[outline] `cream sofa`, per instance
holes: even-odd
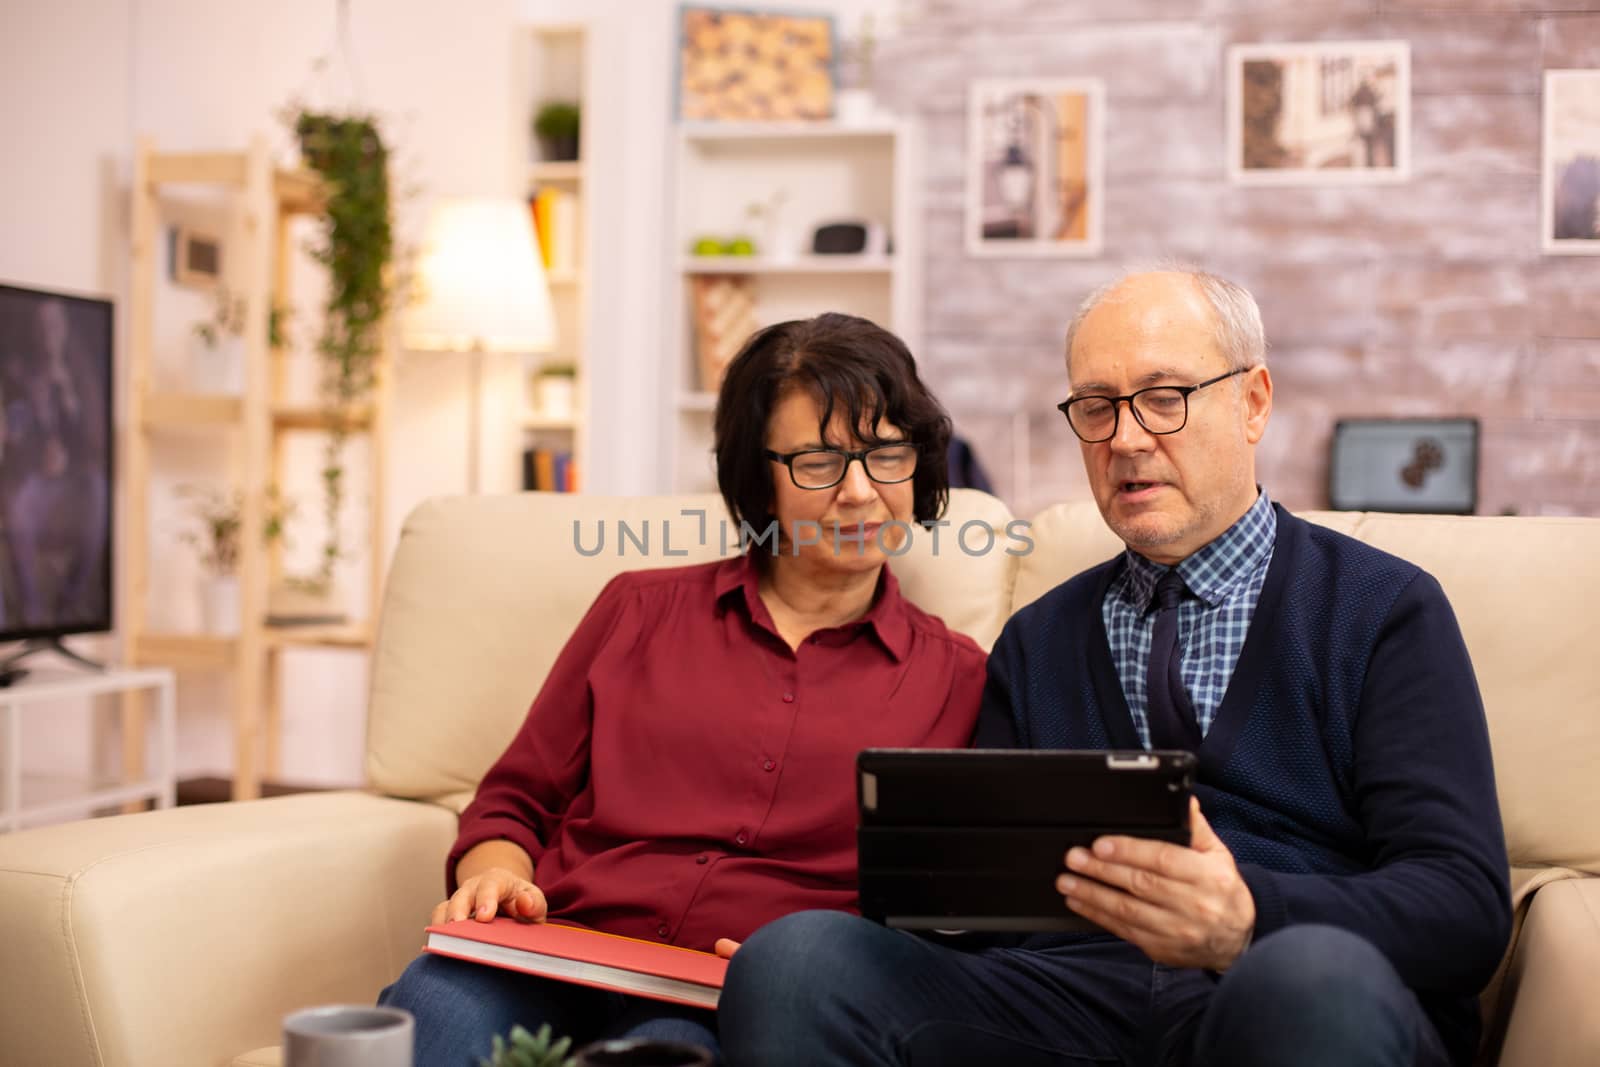
[[[276,1063],[279,1021],[289,1010],[316,1003],[372,1000],[418,950],[427,913],[442,893],[442,860],[475,782],[507,741],[565,637],[607,577],[619,569],[682,564],[718,554],[720,503],[712,497],[630,500],[530,494],[429,502],[409,517],[392,567],[372,673],[367,763],[371,791],[307,795],[100,819],[0,836],[0,1063],[30,1067],[193,1067]],[[1310,517],[1422,564],[1442,581],[1460,616],[1488,709],[1521,925],[1502,980],[1488,997],[1492,1036],[1486,1060],[1516,1067],[1600,1064],[1600,784],[1600,656],[1593,604],[1600,602],[1600,520],[1568,518],[1455,518],[1329,513]],[[985,530],[1002,530],[1013,517],[991,497],[960,490],[937,552],[922,534],[896,569],[910,598],[988,646],[1013,608],[1120,549],[1089,502],[1057,505],[1031,521],[1032,552],[1008,556],[1006,536],[984,553]],[[619,558],[619,520],[638,538],[648,525],[648,558],[628,539]],[[586,557],[574,545],[593,550],[604,523],[604,552]],[[703,547],[696,510],[707,516]]]

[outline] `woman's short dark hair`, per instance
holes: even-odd
[[[940,518],[948,501],[948,448],[952,430],[949,416],[919,378],[913,357],[899,337],[866,319],[841,313],[826,313],[813,318],[780,323],[753,333],[727,368],[720,390],[715,415],[715,453],[719,488],[733,518],[761,531],[773,520],[775,464],[764,456],[768,422],[781,397],[793,387],[807,388],[820,407],[819,439],[824,440],[836,406],[867,445],[884,443],[871,432],[881,420],[901,430],[918,449],[918,464],[913,478],[915,519],[920,522]]]

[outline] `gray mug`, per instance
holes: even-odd
[[[391,1007],[351,1005],[325,1005],[297,1011],[285,1017],[283,1024],[284,1067],[413,1067],[414,1019],[408,1011]]]

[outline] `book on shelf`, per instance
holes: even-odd
[[[570,451],[536,447],[524,449],[522,461],[522,487],[524,491],[576,492],[577,488],[577,463]]]
[[[713,954],[554,922],[529,923],[498,916],[487,924],[468,919],[427,927],[427,952],[563,981],[697,1007],[716,1008],[728,961]]]
[[[529,205],[542,265],[548,270],[551,262],[550,227],[549,213],[550,203],[545,190],[541,189],[529,198]]]
[[[531,209],[543,267],[553,273],[571,273],[577,269],[577,241],[578,207],[575,195],[562,189],[546,186],[538,189],[531,199]]]

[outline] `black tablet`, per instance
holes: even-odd
[[[1189,844],[1189,806],[1195,763],[1192,753],[1174,751],[993,750],[867,749],[858,755],[860,901],[863,915],[896,928],[1000,931],[1052,931],[1096,928],[1067,909],[1055,883],[1068,849],[1107,834],[1133,835]]]

